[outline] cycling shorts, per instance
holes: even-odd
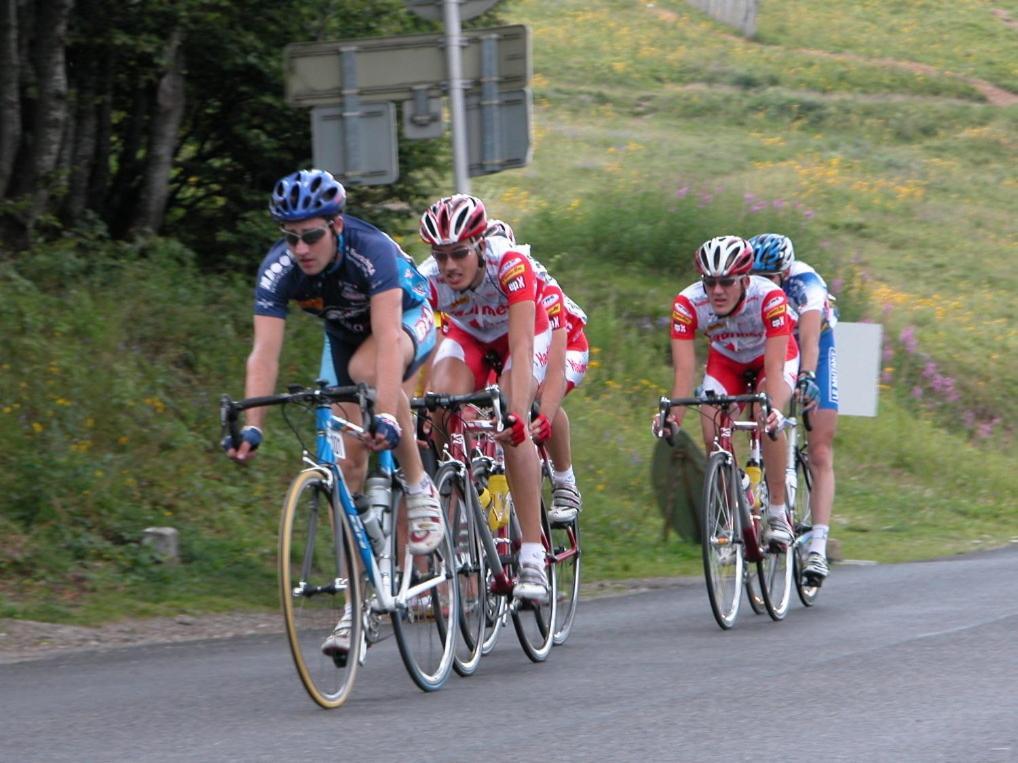
[[[437,336],[432,308],[426,300],[421,304],[404,311],[402,317],[402,327],[411,339],[414,349],[413,358],[403,376],[403,381],[409,379],[423,364],[435,346]],[[347,371],[350,360],[359,347],[367,337],[361,338],[357,341],[344,340],[326,333],[320,367],[319,377],[327,380],[330,385],[344,386],[354,384]]]
[[[464,331],[455,325],[447,322],[448,329],[444,336],[434,359],[433,365],[447,358],[454,358],[466,364],[473,375],[475,390],[483,389],[489,381],[490,376],[494,370],[491,360],[495,358],[502,366],[503,370],[509,370],[511,363],[509,348],[508,334],[503,335],[493,342],[485,343]],[[540,384],[545,379],[551,338],[551,329],[547,326],[544,331],[535,333],[532,372],[534,379]]]
[[[764,355],[760,356],[747,363],[737,362],[715,351],[711,348],[708,353],[705,376],[703,382],[703,389],[721,395],[738,395],[747,393],[747,377],[755,374],[757,385],[764,380]],[[799,363],[798,347],[794,341],[789,341],[782,376],[788,388],[794,392]]]
[[[819,339],[819,350],[816,374],[816,382],[820,390],[819,409],[838,410],[838,384],[837,357],[833,330],[829,329],[821,333]]]
[[[589,348],[585,335],[581,332],[578,337],[567,345],[565,361],[566,365],[566,394],[582,383],[588,368]]]

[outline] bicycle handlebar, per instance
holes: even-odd
[[[221,426],[229,431],[232,440],[235,444],[241,440],[238,420],[240,412],[257,407],[267,407],[295,402],[314,402],[324,404],[344,402],[356,402],[361,409],[366,422],[364,429],[370,432],[373,419],[374,389],[364,384],[341,386],[327,386],[324,382],[320,382],[318,387],[304,388],[296,385],[289,387],[289,391],[284,394],[256,397],[235,401],[225,394],[220,399],[220,416]]]
[[[411,408],[416,410],[425,409],[433,412],[438,408],[452,409],[464,405],[491,406],[494,410],[498,421],[504,426],[506,415],[506,400],[502,391],[496,386],[492,385],[483,390],[465,394],[457,395],[429,392],[422,396],[412,398],[410,402]]]
[[[666,432],[667,417],[671,408],[675,406],[709,406],[724,407],[737,404],[758,404],[763,407],[765,419],[769,415],[772,409],[769,397],[766,393],[759,393],[735,395],[718,395],[708,392],[698,397],[669,398],[662,396],[659,401],[659,431]],[[768,436],[773,440],[777,438],[778,431],[768,432]]]

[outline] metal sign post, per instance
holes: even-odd
[[[447,58],[453,156],[454,186],[458,193],[470,193],[470,185],[467,168],[466,124],[463,92],[460,25],[458,0],[444,0],[444,14],[446,33],[446,54]]]

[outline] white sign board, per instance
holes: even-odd
[[[882,341],[882,325],[873,323],[838,322],[834,328],[838,371],[839,415],[875,417],[877,413],[878,387],[881,365]]]
[[[287,103],[296,106],[332,105],[342,101],[347,93],[356,95],[363,101],[391,101],[409,99],[415,89],[425,88],[429,97],[440,97],[448,77],[444,35],[432,34],[288,44],[284,49],[284,66]],[[465,30],[461,36],[465,44],[462,54],[464,89],[480,88],[482,75],[482,42],[485,37],[496,37],[498,41],[497,69],[497,87],[501,90],[517,90],[528,86],[531,76],[531,63],[529,29],[522,25]],[[340,57],[344,49],[356,54],[356,82],[345,81]]]

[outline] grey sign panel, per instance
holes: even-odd
[[[314,166],[330,171],[347,184],[377,185],[394,183],[398,177],[398,172],[395,103],[374,103],[365,105],[353,114],[345,114],[342,107],[315,107],[311,110],[312,156]]]
[[[414,90],[426,89],[429,98],[443,95],[447,73],[444,34],[427,34],[308,43],[291,43],[284,48],[284,66],[287,103],[296,106],[334,105],[349,95],[356,95],[363,101],[390,101],[411,99]],[[516,90],[528,86],[531,76],[530,31],[524,24],[464,31],[462,52],[464,89],[480,87],[482,74],[482,41],[493,36],[498,39],[497,84],[499,90]],[[345,81],[340,56],[345,49],[356,53],[356,81]]]
[[[469,94],[466,99],[466,111],[468,154],[468,171],[470,176],[490,174],[504,170],[524,166],[530,162],[532,150],[531,131],[532,94],[528,88],[515,91],[499,93],[493,102],[484,102],[478,94]]]
[[[443,0],[403,0],[410,11],[425,19],[440,21],[444,19]],[[495,5],[500,0],[458,0],[459,10],[459,19],[467,20],[480,15]]]

